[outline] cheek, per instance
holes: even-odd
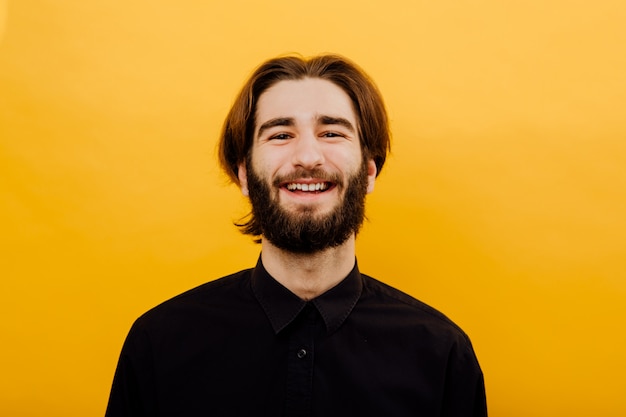
[[[285,169],[286,163],[285,152],[281,149],[275,148],[256,152],[252,159],[253,165],[257,173],[267,176],[274,177],[277,173],[282,171]]]
[[[342,149],[331,149],[327,154],[326,160],[337,170],[344,173],[353,173],[360,169],[362,162],[362,155],[359,148],[355,149],[349,148],[344,148]]]

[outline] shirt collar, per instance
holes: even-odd
[[[253,270],[251,282],[254,294],[264,310],[276,334],[289,325],[307,305],[306,301],[302,300],[273,278],[264,268],[260,256],[256,266]],[[332,333],[340,327],[348,316],[358,301],[362,291],[362,281],[356,260],[355,265],[351,272],[338,284],[324,293],[310,301],[317,309],[324,321],[328,333]]]

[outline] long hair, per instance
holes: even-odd
[[[357,119],[358,131],[364,156],[368,159],[373,159],[376,165],[378,175],[381,171],[390,148],[390,135],[387,115],[382,97],[374,82],[356,65],[344,57],[337,55],[320,55],[307,59],[295,56],[278,57],[265,62],[256,69],[241,90],[225,120],[219,145],[219,162],[231,181],[239,185],[238,166],[245,161],[251,147],[254,133],[257,102],[262,93],[279,81],[309,78],[318,78],[330,81],[341,88],[351,99]]]

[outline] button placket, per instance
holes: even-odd
[[[313,369],[314,363],[314,337],[317,324],[317,312],[312,305],[307,305],[301,314],[292,324],[289,346],[289,354],[287,366],[287,381],[285,401],[285,415],[292,417],[304,417],[310,415],[312,394]]]

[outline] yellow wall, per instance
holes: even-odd
[[[443,310],[470,334],[486,375],[492,417],[626,416],[626,115],[626,4],[620,0],[542,0],[336,1],[89,0],[0,0],[0,416],[102,416],[121,343],[132,321],[146,309],[188,288],[253,264],[259,248],[237,233],[230,221],[246,213],[245,201],[215,167],[215,143],[223,117],[246,75],[264,58],[295,50],[306,55],[328,51],[343,53],[362,65],[377,81],[389,105],[395,149],[368,203],[369,221],[358,241],[361,269]]]

